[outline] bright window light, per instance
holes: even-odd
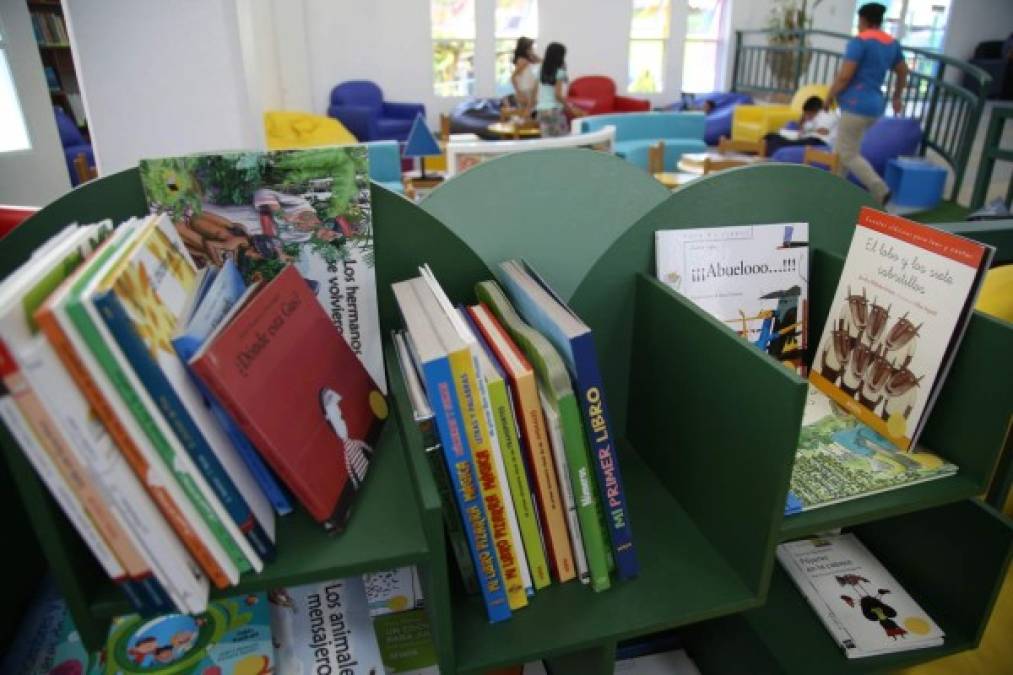
[[[496,0],[495,17],[496,61],[496,86],[498,95],[504,95],[512,92],[511,75],[513,71],[513,55],[517,38],[527,37],[537,41],[538,29],[538,7],[537,0]]]
[[[718,59],[721,36],[722,12],[725,5],[724,0],[689,0],[688,5],[687,30],[684,50],[682,84],[682,91],[690,93],[705,93],[716,90],[718,71]]]
[[[629,92],[638,93],[660,93],[664,87],[665,47],[669,37],[671,9],[669,0],[632,0],[632,16],[631,20],[627,87]]]
[[[475,19],[475,0],[431,0],[431,25],[433,45],[433,60],[434,90],[437,96],[470,96],[474,94],[475,82],[474,63],[476,26]]]
[[[6,44],[0,34],[0,152],[6,152],[26,150],[31,148],[30,140],[11,72],[7,61]]]

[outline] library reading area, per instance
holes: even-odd
[[[168,0],[3,0],[0,15],[0,494],[8,530],[7,589],[0,616],[0,675],[536,675],[1013,674],[1013,121],[1013,4],[1000,0],[420,0]]]

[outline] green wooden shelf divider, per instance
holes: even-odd
[[[987,538],[979,563],[971,569],[943,555],[940,576],[949,568],[977,575],[968,596],[938,595],[938,611],[955,638],[948,649],[972,645],[989,607],[987,600],[1009,558],[1009,525],[963,498],[983,492],[1003,440],[1002,405],[1007,418],[1013,394],[989,358],[1010,351],[1013,328],[976,314],[925,437],[927,445],[961,465],[958,477],[784,520],[782,516],[806,384],[653,278],[653,233],[658,229],[801,221],[810,222],[812,326],[821,329],[860,206],[872,204],[866,193],[846,182],[806,166],[768,165],[721,172],[669,193],[647,175],[615,157],[585,150],[523,152],[484,163],[441,186],[418,206],[374,184],[373,205],[379,309],[393,414],[384,431],[381,453],[346,533],[330,539],[299,514],[279,522],[279,560],[258,576],[245,576],[236,592],[318,580],[413,562],[420,567],[442,673],[471,672],[546,657],[556,674],[609,672],[617,641],[675,626],[721,625],[720,635],[691,630],[702,653],[752,657],[774,668],[787,658],[757,634],[752,617],[765,616],[776,634],[788,620],[765,614],[765,601],[782,608],[815,637],[824,629],[786,593],[772,556],[777,541],[833,525],[858,525],[885,562],[932,612],[937,597],[900,549],[902,543],[928,556],[947,532]],[[536,267],[594,330],[614,424],[622,438],[620,454],[642,575],[598,595],[575,582],[542,590],[508,622],[489,626],[479,599],[464,595],[447,555],[439,498],[387,336],[400,322],[389,284],[418,274],[417,267],[428,262],[454,302],[474,303],[473,284],[493,277],[498,261],[522,256]],[[87,644],[101,642],[109,616],[126,608],[5,433],[0,436],[18,494]],[[145,208],[136,169],[90,182],[42,210],[4,241],[0,274],[6,274],[61,225],[141,214]],[[978,228],[982,239],[1013,247],[1007,228]],[[923,523],[942,523],[936,536]]]

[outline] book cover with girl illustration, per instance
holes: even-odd
[[[367,154],[363,145],[270,152],[236,152],[141,160],[140,175],[148,205],[155,212],[168,213],[197,265],[220,267],[227,258],[235,261],[247,283],[269,281],[290,263],[297,268],[351,348],[381,388],[386,387],[377,312],[371,204]]]

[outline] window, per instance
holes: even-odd
[[[688,0],[687,27],[683,61],[682,92],[703,93],[716,90],[719,67],[719,51],[724,0]]]
[[[628,91],[635,93],[657,93],[663,91],[663,75],[665,63],[665,46],[669,37],[670,19],[670,0],[633,0],[628,68]]]
[[[31,145],[17,93],[7,59],[6,45],[2,32],[0,32],[0,152],[9,152],[30,149]]]
[[[474,70],[475,38],[475,0],[431,0],[431,19],[433,47],[434,92],[439,96],[470,96],[474,94],[475,77]]]
[[[513,92],[510,77],[513,71],[512,59],[517,38],[524,37],[536,39],[538,32],[538,11],[537,0],[496,0],[495,17],[496,63],[496,80],[497,94],[502,96]]]

